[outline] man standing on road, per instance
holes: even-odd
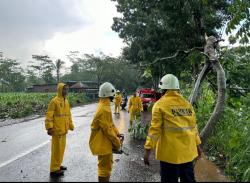
[[[140,115],[143,110],[142,101],[140,97],[138,95],[137,97],[137,92],[135,92],[133,98],[132,96],[129,100],[129,106],[128,111],[130,114],[130,127],[132,127],[134,121],[138,115]]]
[[[99,182],[109,182],[112,170],[113,160],[113,155],[112,150],[119,150],[121,145],[120,135],[112,120],[112,114],[110,104],[113,100],[115,95],[115,89],[112,84],[106,82],[100,86],[99,93],[99,102],[98,107],[91,125],[91,134],[90,138],[89,143],[90,148],[93,155],[98,156],[98,176]]]
[[[120,114],[120,110],[122,99],[122,97],[119,90],[117,90],[114,100],[115,106],[115,113],[113,114]]]
[[[125,90],[122,95],[122,105],[121,103],[122,110],[127,110],[125,108],[127,104],[128,98],[127,97],[127,93],[126,95]]]
[[[66,143],[66,135],[70,129],[72,132],[74,129],[74,124],[73,124],[71,115],[70,106],[68,101],[66,97],[67,97],[68,93],[68,86],[62,83],[59,83],[58,86],[57,92],[57,96],[51,100],[50,105],[49,103],[48,110],[46,116],[45,125],[47,132],[48,135],[52,136],[51,156],[51,160],[50,171],[51,176],[60,176],[64,175],[64,170],[67,170],[67,167],[62,166]]]
[[[149,165],[149,158],[151,150],[156,147],[156,159],[160,161],[161,171],[161,182],[178,182],[178,178],[180,178],[181,182],[195,182],[193,163],[196,157],[200,158],[201,154],[201,149],[199,146],[201,143],[198,133],[195,113],[190,103],[184,99],[180,92],[179,83],[178,78],[171,74],[168,74],[162,78],[159,86],[164,95],[156,103],[153,108],[151,124],[145,146],[145,152],[144,161],[146,165]]]

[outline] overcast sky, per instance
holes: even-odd
[[[113,17],[120,15],[116,12],[115,3],[110,0],[0,0],[0,51],[4,52],[4,56],[19,60],[26,65],[28,61],[32,60],[32,54],[47,54],[54,59],[60,58],[65,60],[65,56],[71,51],[79,51],[85,53],[97,54],[101,51],[108,55],[116,56],[120,55],[123,44],[122,40],[118,37],[118,34],[112,31],[111,26],[113,22]]]

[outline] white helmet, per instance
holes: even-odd
[[[175,76],[171,74],[168,74],[164,76],[161,80],[159,86],[160,89],[169,89],[178,90],[180,89],[179,84],[178,78]]]
[[[117,89],[116,93],[120,93],[119,89],[118,91]]]
[[[116,91],[114,87],[111,83],[107,82],[106,82],[100,86],[99,91],[99,97],[104,98],[108,97],[115,96],[115,93]]]

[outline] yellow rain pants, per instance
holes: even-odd
[[[64,88],[65,84],[59,82],[57,92],[57,96],[51,100],[50,105],[49,103],[48,110],[46,115],[45,124],[46,130],[51,129],[52,131],[52,136],[51,157],[51,162],[50,171],[53,172],[59,170],[63,160],[66,143],[66,135],[68,132],[68,130],[74,130],[74,126],[71,115],[70,106],[70,105],[67,99],[62,96],[63,86]]]
[[[109,154],[107,155],[102,155],[104,156],[99,155],[98,158],[98,176],[101,177],[110,177],[111,175],[113,163],[113,154]]]
[[[53,172],[60,170],[60,168],[62,164],[65,150],[66,142],[66,135],[61,135],[63,136],[52,136],[51,154],[51,160],[50,171]]]
[[[136,116],[138,116],[143,109],[142,102],[140,97],[134,97],[134,96],[129,99],[129,104],[130,120],[130,125],[132,126],[133,123],[136,118]]]

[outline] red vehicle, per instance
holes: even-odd
[[[158,93],[153,89],[139,89],[137,92],[139,95],[142,101],[144,111],[146,111],[149,105],[153,102],[155,102],[160,98],[159,93]]]

